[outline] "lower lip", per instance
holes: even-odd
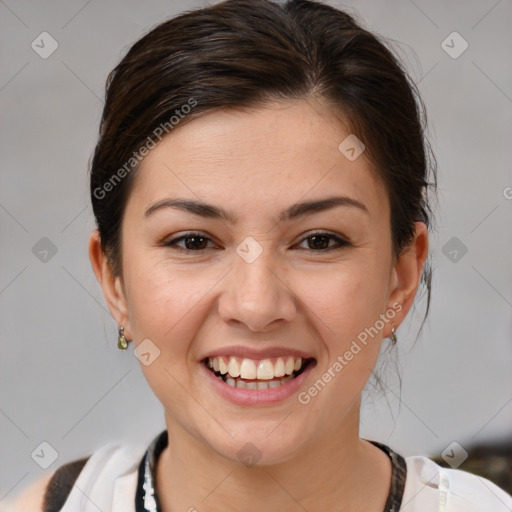
[[[229,401],[238,405],[265,405],[274,404],[288,398],[298,391],[301,386],[308,376],[314,366],[314,362],[309,363],[305,369],[301,374],[278,387],[259,390],[255,390],[243,389],[230,386],[208,369],[205,364],[201,362],[200,364],[201,370],[211,382],[213,387],[221,396]]]

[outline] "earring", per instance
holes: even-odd
[[[395,328],[393,323],[392,326],[392,333],[390,337],[391,341],[393,345],[396,345],[397,341],[397,337],[395,333]]]
[[[128,345],[127,341],[124,335],[124,328],[122,325],[119,329],[118,345],[118,349],[122,350],[126,350]]]

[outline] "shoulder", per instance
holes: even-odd
[[[4,505],[0,512],[25,512],[29,511],[38,512],[46,512],[60,510],[67,498],[71,490],[81,471],[87,462],[90,456],[89,456],[66,463],[54,471],[43,475],[32,483],[18,496],[13,500]]]
[[[411,456],[405,458],[407,469],[407,474],[402,504],[401,512],[443,511],[448,512],[487,512],[491,510],[495,512],[510,512],[512,508],[512,497],[506,492],[488,479],[476,475],[459,469],[449,469],[442,467],[427,457],[421,456]]]
[[[51,472],[40,477],[29,485],[24,491],[15,498],[2,505],[0,509],[0,512],[24,512],[28,511],[39,512],[43,512],[43,502],[48,484],[56,472]]]
[[[90,495],[96,493],[99,502],[108,503],[112,496],[116,480],[130,472],[134,473],[144,452],[144,447],[140,445],[122,445],[118,443],[109,443],[102,446],[91,454],[85,457],[71,461],[40,477],[26,488],[23,492],[7,503],[0,503],[0,512],[54,512],[62,510],[81,510],[84,495],[79,489],[86,488],[90,489]],[[109,508],[108,504],[105,509]]]

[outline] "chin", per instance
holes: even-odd
[[[259,466],[257,467],[275,465],[287,461],[296,455],[305,441],[304,428],[291,429],[289,424],[285,425],[286,420],[279,425],[279,421],[274,420],[245,422],[241,424],[237,421],[232,431],[227,424],[225,429],[233,434],[232,436],[220,428],[219,437],[205,439],[206,443],[210,445],[211,449],[231,461],[248,467]]]

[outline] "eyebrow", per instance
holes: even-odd
[[[280,213],[278,217],[279,222],[291,221],[309,214],[315,213],[341,206],[348,207],[354,207],[370,215],[368,208],[362,202],[347,196],[334,196],[321,199],[297,203],[292,205]],[[221,207],[216,206],[199,201],[188,199],[164,199],[157,202],[148,208],[145,213],[145,218],[157,211],[166,208],[172,208],[188,212],[202,217],[226,220],[233,224],[237,222],[238,217]]]

